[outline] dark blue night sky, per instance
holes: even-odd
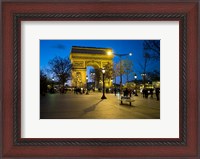
[[[139,63],[143,63],[144,60],[143,55],[144,51],[143,50],[143,40],[40,40],[40,69],[44,69],[48,67],[48,62],[56,56],[65,57],[69,57],[72,46],[94,47],[107,48],[112,48],[115,54],[127,54],[131,52],[134,55],[126,57],[122,57],[122,59],[124,59],[128,58],[133,61],[134,67],[133,65],[134,73],[138,74],[138,79],[142,79],[141,78],[140,74],[142,73],[141,65],[140,67]],[[149,65],[147,71],[151,71],[156,70],[160,71],[160,62],[158,61],[156,62],[152,62],[150,66]],[[119,62],[119,57],[115,56],[114,58],[114,62]],[[130,79],[133,79],[133,76],[130,76]],[[119,78],[118,80],[117,78],[117,84],[118,82]],[[123,80],[124,84],[125,80]]]

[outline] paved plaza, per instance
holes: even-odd
[[[128,103],[121,104],[119,95],[110,94],[106,94],[107,99],[101,100],[102,93],[98,92],[90,92],[89,95],[83,94],[75,94],[72,92],[68,92],[65,94],[48,94],[40,98],[40,118],[43,119],[160,119],[160,102],[156,100],[155,96],[154,94],[154,98],[150,98],[146,99],[142,97],[142,94],[139,94],[139,96],[134,96],[134,102],[131,103],[131,107]]]

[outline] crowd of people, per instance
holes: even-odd
[[[153,98],[155,93],[156,97],[156,98],[159,102],[160,98],[160,88],[150,89],[144,88],[142,91],[143,98],[148,98],[150,95],[150,98]],[[123,90],[123,96],[131,97],[133,95],[138,96],[137,90],[131,89],[129,89],[127,88]],[[74,94],[86,94],[90,91],[91,91],[84,88],[75,87],[71,90],[73,90]],[[120,89],[118,88],[113,88],[110,92],[107,88],[105,92],[108,93],[114,93],[116,97],[117,92],[118,93],[120,93]],[[65,94],[67,91],[68,90],[63,88],[65,87],[59,87],[61,88],[57,91],[61,94]],[[52,87],[48,92],[52,94],[52,93],[56,93],[54,88]],[[101,89],[97,90],[100,92],[103,90]],[[94,93],[95,91],[96,90],[92,90]],[[44,94],[45,96],[45,93],[41,92],[43,93],[42,95]]]
[[[87,91],[83,88],[79,88],[75,87],[73,90],[74,90],[74,94],[83,94]]]
[[[150,98],[153,98],[154,92],[155,91],[156,98],[159,102],[160,98],[160,88],[150,89],[145,88],[142,90],[143,98],[148,98],[150,94]],[[132,94],[135,94],[133,95],[138,96],[137,91],[136,90],[132,90],[127,88],[123,91],[123,95],[125,96],[129,96],[130,98]],[[117,92],[115,89],[114,93],[115,91],[115,96]]]
[[[148,98],[149,94],[152,99],[153,97],[153,93],[155,89],[155,92],[157,100],[159,100],[160,96],[159,98],[160,94],[160,88],[151,89],[147,89],[145,88],[142,90],[143,98]]]

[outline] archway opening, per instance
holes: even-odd
[[[91,63],[87,65],[86,68],[87,83],[88,89],[94,91],[98,91],[98,90],[100,91],[102,87],[101,80],[102,80],[101,69],[99,65],[98,67],[98,65],[94,63]]]

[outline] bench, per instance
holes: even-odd
[[[131,102],[134,102],[134,99],[130,97],[126,96],[122,96],[121,99],[121,104],[123,104],[123,102],[129,102],[130,104],[131,107]]]

